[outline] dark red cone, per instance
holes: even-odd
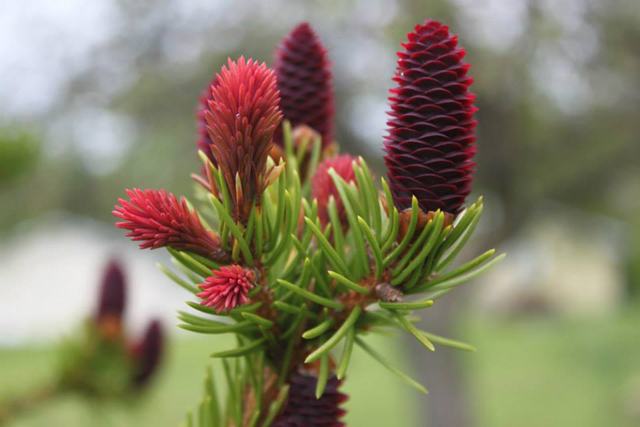
[[[338,391],[342,381],[333,376],[329,379],[323,395],[318,400],[315,395],[317,380],[315,376],[298,373],[291,378],[290,385],[290,390],[285,408],[273,423],[273,427],[340,427],[346,425],[340,421],[346,411],[339,406],[347,400],[348,396]]]
[[[324,148],[333,141],[333,122],[335,109],[331,70],[326,49],[311,26],[306,22],[295,27],[289,35],[282,40],[275,53],[275,68],[281,100],[280,106],[285,118],[291,122],[292,128],[302,124],[306,124],[321,134]],[[276,135],[276,142],[282,144],[280,129]]]
[[[124,312],[126,301],[126,290],[124,273],[119,261],[111,260],[104,271],[100,291],[96,317],[98,321],[105,320],[109,318],[120,320]]]
[[[467,90],[473,80],[466,75],[470,65],[462,61],[466,51],[458,45],[457,36],[449,33],[449,28],[432,19],[414,27],[414,32],[408,34],[409,42],[401,44],[405,49],[398,53],[398,63],[394,81],[397,85],[391,89],[390,103],[391,107],[388,134],[385,138],[385,159],[388,170],[389,183],[396,207],[401,210],[411,207],[411,196],[416,196],[423,212],[441,210],[456,215],[463,207],[466,197],[470,192],[475,163],[471,160],[476,152],[474,130],[476,123],[472,116],[477,109],[473,104],[475,96]]]
[[[149,326],[142,340],[138,343],[134,349],[135,365],[135,369],[132,381],[135,387],[141,387],[147,384],[156,372],[164,351],[164,334],[159,321],[154,320]]]

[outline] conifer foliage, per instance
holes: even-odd
[[[333,97],[325,51],[308,23],[297,27],[280,45],[275,73],[254,60],[230,60],[213,81],[200,105],[199,144],[204,170],[196,179],[202,186],[197,206],[161,191],[130,190],[130,200],[121,200],[113,213],[123,221],[116,224],[144,248],[166,247],[179,270],[159,266],[166,275],[187,291],[185,309],[179,313],[180,328],[200,334],[235,334],[237,346],[221,349],[213,338],[210,357],[223,360],[224,377],[216,380],[207,372],[203,401],[187,418],[188,426],[341,426],[346,396],[339,391],[352,360],[355,345],[411,386],[425,393],[426,388],[386,361],[366,340],[369,333],[393,328],[414,336],[428,351],[443,345],[471,351],[473,347],[417,328],[415,313],[436,305],[439,298],[487,270],[504,258],[490,250],[451,269],[453,262],[474,231],[483,210],[482,198],[466,207],[473,169],[473,96],[468,93],[468,65],[461,62],[464,52],[446,27],[430,19],[410,33],[399,58],[391,99],[390,131],[384,142],[389,179],[375,179],[364,158],[334,157],[323,147],[332,136]],[[277,128],[282,147],[274,157],[272,147]],[[216,390],[226,384],[226,394]],[[218,401],[223,393],[227,402]]]

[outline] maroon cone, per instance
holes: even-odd
[[[98,321],[104,320],[109,318],[121,320],[125,308],[126,298],[126,292],[124,272],[119,262],[111,260],[105,269],[101,285],[97,310],[96,317]]]
[[[389,183],[396,207],[400,210],[410,208],[412,195],[416,197],[423,212],[440,210],[457,215],[470,192],[475,163],[471,160],[476,152],[474,130],[476,123],[472,116],[477,109],[473,104],[475,96],[467,90],[473,80],[466,75],[470,65],[462,62],[466,50],[458,46],[457,36],[449,33],[449,28],[432,19],[414,27],[414,32],[408,34],[409,42],[402,44],[404,50],[398,53],[398,63],[390,98],[391,107],[388,134],[385,138],[385,159],[388,170]]]
[[[154,319],[149,326],[141,342],[136,345],[134,349],[134,356],[136,361],[135,366],[135,371],[132,380],[134,386],[141,387],[147,384],[156,372],[164,351],[164,335],[160,322]]]
[[[326,49],[311,26],[306,22],[295,27],[289,35],[282,40],[275,53],[275,68],[281,100],[280,106],[285,118],[291,122],[293,128],[304,123],[318,132],[322,136],[323,148],[333,141],[334,98],[332,82],[332,74]],[[277,143],[282,144],[280,129],[275,137]]]
[[[319,400],[315,397],[317,377],[298,373],[291,378],[290,385],[290,390],[285,408],[273,423],[273,427],[340,427],[346,425],[340,421],[346,411],[339,406],[347,400],[348,396],[338,391],[342,381],[333,376],[328,381],[324,393]]]

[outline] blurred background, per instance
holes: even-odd
[[[271,64],[275,45],[299,21],[311,21],[331,54],[337,98],[337,137],[344,151],[362,155],[384,176],[382,150],[387,96],[395,66],[395,53],[415,24],[429,17],[448,23],[467,49],[479,111],[477,170],[473,196],[485,195],[485,215],[463,261],[491,246],[509,256],[489,274],[448,297],[423,320],[425,329],[476,344],[477,353],[462,354],[442,348],[428,355],[409,341],[381,339],[378,348],[429,386],[430,396],[418,395],[360,353],[346,387],[351,394],[346,421],[353,426],[640,426],[640,115],[640,2],[633,0],[432,0],[428,2],[383,0],[290,2],[284,1],[92,1],[0,0],[0,399],[41,382],[53,373],[55,344],[93,310],[101,270],[111,255],[124,261],[131,287],[128,326],[134,336],[151,315],[160,316],[171,333],[169,355],[155,387],[140,407],[90,409],[70,398],[11,425],[19,426],[92,424],[176,426],[198,399],[207,354],[226,342],[177,332],[175,310],[184,308],[185,293],[155,270],[155,262],[168,260],[164,252],[140,251],[113,226],[112,207],[127,187],[164,188],[179,194],[192,194],[190,173],[200,169],[195,149],[195,108],[199,94],[229,56],[245,55]]]

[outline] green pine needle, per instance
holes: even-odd
[[[186,323],[194,325],[207,326],[229,326],[229,323],[226,323],[218,321],[197,316],[178,310],[178,318]]]
[[[472,212],[473,215],[470,223],[466,229],[462,238],[453,250],[448,254],[446,258],[437,265],[435,269],[436,272],[440,272],[446,269],[453,261],[457,255],[464,246],[473,233],[481,217],[483,209],[483,206],[480,204],[477,209]],[[456,231],[455,227],[452,236]]]
[[[395,260],[404,250],[407,246],[411,240],[415,231],[417,224],[419,212],[418,200],[414,195],[412,198],[411,216],[409,224],[407,231],[400,244],[384,259],[384,263],[385,267]]]
[[[304,308],[301,308],[287,303],[283,301],[274,301],[273,305],[277,309],[290,314],[298,314],[301,312],[306,316],[318,320],[319,316],[316,314],[309,311]]]
[[[289,385],[287,384],[282,387],[278,396],[276,400],[270,405],[267,416],[263,422],[262,427],[269,427],[275,419],[278,414],[282,409],[289,393]]]
[[[376,351],[363,341],[360,338],[356,337],[355,340],[358,345],[373,358],[377,361],[387,369],[393,373],[405,382],[417,390],[425,394],[428,394],[428,390],[422,385],[398,369],[394,367]]]
[[[334,195],[330,195],[327,209],[330,220],[332,227],[333,235],[333,239],[336,251],[341,257],[345,257],[344,244],[344,237],[341,224],[337,210],[336,202],[333,196]]]
[[[232,204],[226,182],[222,174],[218,168],[213,168],[214,176],[217,180],[218,187],[220,191],[222,198],[222,203],[226,212],[232,212]],[[220,217],[218,214],[218,219],[220,223],[221,227],[220,233],[223,247],[226,248],[228,247],[228,234],[229,230],[225,223],[220,221]]]
[[[256,426],[259,419],[261,413],[260,408],[257,404],[255,409],[254,407],[254,411],[251,418],[249,422],[249,427],[254,427]]]
[[[346,335],[349,329],[354,327],[355,324],[362,311],[361,307],[357,306],[351,311],[348,317],[336,332],[326,341],[305,359],[305,363],[309,363],[320,358],[324,354],[325,354],[338,344],[342,338]]]
[[[249,266],[253,266],[254,260],[248,245],[244,238],[243,234],[231,217],[226,209],[225,209],[217,198],[212,195],[211,194],[210,199],[218,211],[219,218],[225,223],[233,235],[241,250],[245,261]]]
[[[412,310],[428,308],[434,305],[434,300],[422,300],[424,301],[410,302],[402,302],[396,303],[379,301],[378,303],[380,307],[385,309],[392,310]]]
[[[221,419],[221,414],[219,405],[218,400],[216,382],[214,378],[211,366],[208,366],[206,371],[205,384],[205,393],[209,396],[210,400],[211,411],[212,417],[212,422],[214,426],[220,425]]]
[[[360,285],[354,282],[334,271],[328,271],[329,276],[335,280],[339,283],[356,292],[364,294],[370,294],[371,290]]]
[[[465,351],[473,352],[477,351],[475,347],[469,344],[444,337],[431,333],[420,331],[426,337],[432,342],[439,345],[457,349]]]
[[[156,266],[168,277],[177,284],[191,293],[196,294],[200,292],[198,288],[186,282],[180,278],[161,264],[157,262]]]
[[[241,314],[244,318],[255,324],[265,328],[269,328],[273,327],[274,323],[273,321],[266,319],[262,317],[249,312],[245,312]]]
[[[182,329],[187,330],[193,332],[204,334],[220,334],[234,332],[245,332],[254,328],[253,323],[248,321],[231,325],[217,326],[210,326],[187,324],[181,324],[177,325]]]
[[[392,285],[396,286],[403,282],[409,275],[412,272],[417,268],[422,266],[425,260],[433,248],[442,230],[442,224],[445,216],[440,212],[437,212],[434,219],[430,221],[432,225],[429,237],[425,245],[421,249],[417,256],[405,267],[401,271],[398,276],[394,278],[391,282]]]
[[[360,163],[360,167],[364,175],[367,189],[373,202],[372,206],[372,210],[373,228],[375,231],[377,237],[380,238],[380,234],[382,230],[381,214],[380,201],[378,195],[378,190],[376,189],[372,174],[365,160],[361,157],[359,157]]]
[[[303,265],[302,274],[301,272],[300,278],[297,284],[300,288],[306,288],[309,283],[310,283],[311,279],[312,272],[311,261],[309,258],[305,258]]]
[[[320,366],[317,380],[315,393],[316,399],[320,399],[323,394],[327,384],[329,371],[329,357],[326,353],[321,356]]]
[[[314,255],[311,264],[311,269],[313,276],[316,280],[317,287],[325,296],[330,297],[332,296],[332,292],[329,288],[329,279],[327,276],[327,271],[325,265],[326,263],[323,254],[322,250],[318,250]]]
[[[256,250],[256,254],[258,258],[262,256],[263,251],[264,239],[264,227],[262,211],[260,207],[256,213],[255,221],[256,223],[255,246]]]
[[[374,194],[373,198],[369,190],[368,184],[365,177],[364,173],[356,160],[352,160],[352,167],[356,180],[357,186],[360,191],[360,197],[365,210],[360,214],[364,214],[370,222],[373,223],[373,212],[375,208],[374,206],[378,201],[377,197]]]
[[[432,351],[435,351],[435,348],[432,342],[413,325],[404,315],[394,312],[394,316],[404,328],[406,330],[414,336],[423,346]]]
[[[220,265],[217,263],[199,254],[193,252],[187,251],[182,252],[186,255],[187,255],[206,267],[210,270],[214,270],[219,269]]]
[[[256,208],[255,204],[253,204],[251,208],[251,209],[247,223],[247,226],[245,231],[244,236],[245,241],[250,242],[252,242],[253,238],[253,234],[255,226]]]
[[[278,380],[278,388],[282,387],[282,386],[288,377],[291,361],[295,344],[297,340],[291,339],[288,342],[285,354],[282,360],[282,365],[280,373]]]
[[[248,353],[250,353],[257,350],[266,342],[267,338],[263,337],[255,340],[247,345],[224,351],[216,352],[210,354],[210,357],[215,358],[238,357],[243,356]]]
[[[188,269],[204,278],[211,276],[211,270],[201,263],[196,260],[185,252],[178,251],[170,247],[166,247],[168,251],[172,256],[175,259]]]
[[[356,332],[354,326],[348,330],[342,356],[340,362],[337,373],[337,378],[342,379],[346,373],[351,357],[354,343],[355,343]]]
[[[307,166],[307,173],[303,190],[303,197],[309,197],[311,190],[312,178],[314,175],[320,160],[320,157],[322,153],[322,137],[318,137],[314,139],[313,144],[311,156]]]
[[[425,290],[438,291],[446,291],[446,292],[479,276],[500,262],[505,258],[506,254],[501,254],[472,272],[462,275],[457,276],[433,286],[428,283],[424,286],[418,287],[411,289],[411,293],[417,293]],[[436,299],[435,297],[431,297],[431,299]]]
[[[367,254],[361,229],[358,223],[356,209],[352,203],[348,195],[348,189],[349,185],[339,176],[333,168],[330,168],[328,172],[332,179],[340,197],[343,203],[350,227],[355,245],[355,254],[356,264],[362,274],[366,274],[368,263]]]
[[[455,244],[471,223],[474,218],[478,212],[478,208],[482,205],[482,197],[480,197],[477,202],[472,205],[462,213],[458,215],[458,218],[451,233],[443,245],[440,252],[440,256],[447,250]]]
[[[227,386],[228,393],[227,398],[227,404],[225,420],[225,424],[228,424],[233,413],[233,403],[239,398],[236,394],[235,382],[232,376],[231,369],[227,360],[223,358],[223,369]]]
[[[256,389],[256,394],[257,406],[261,408],[262,406],[263,397],[264,367],[265,352],[259,352],[257,355],[256,370],[258,374],[256,380],[257,384]]]
[[[472,270],[482,264],[487,260],[492,257],[495,253],[495,248],[487,251],[481,255],[470,261],[458,267],[443,275],[433,279],[426,281],[420,285],[423,289],[427,289],[427,285],[431,287]]]
[[[334,269],[339,271],[343,276],[348,277],[350,276],[349,270],[345,262],[338,254],[325,237],[318,227],[307,217],[305,217],[305,221],[307,225],[311,230],[315,236],[316,240],[327,256],[330,263]]]
[[[186,304],[198,311],[208,314],[214,315],[221,316],[225,314],[225,312],[218,313],[215,309],[200,304],[192,301],[187,301]],[[246,305],[241,305],[231,310],[228,314],[232,315],[241,313],[246,312],[251,312],[255,311],[262,306],[263,302],[257,302],[257,303]]]
[[[301,336],[305,339],[313,339],[318,337],[328,330],[334,322],[334,318],[328,318],[316,326],[304,332]]]
[[[363,232],[365,237],[368,242],[374,256],[376,277],[379,281],[382,277],[383,265],[382,253],[378,243],[373,234],[373,233],[366,222],[362,217],[358,217],[359,226],[360,226]]]
[[[395,265],[392,274],[395,277],[403,273],[407,264],[417,259],[416,253],[423,248],[427,246],[422,244],[433,234],[432,232],[435,228],[435,220],[430,220],[420,233],[417,239],[409,245],[407,251]],[[400,283],[396,281],[396,283],[394,285]]]
[[[275,224],[279,226],[283,221],[287,204],[285,199],[285,195],[287,176],[286,178],[287,173],[286,168],[281,173],[277,181],[277,187],[278,191],[277,196],[277,207],[275,220]],[[278,234],[277,232],[273,234],[271,242],[269,242],[268,250],[272,250],[275,246]]]
[[[277,282],[281,285],[298,294],[318,304],[328,307],[336,309],[341,309],[344,307],[342,303],[322,297],[306,290],[300,288],[292,283],[281,279],[277,279]]]
[[[201,426],[208,426],[212,424],[212,415],[210,412],[211,403],[209,397],[204,397],[202,401],[201,401],[199,413],[200,423]]]
[[[279,337],[281,341],[287,340],[293,333],[297,331],[302,321],[305,316],[305,311],[304,309],[305,303],[302,303],[300,309],[301,307],[301,312],[297,315],[293,322],[290,324],[288,329]]]
[[[293,205],[292,197],[286,189],[283,197],[286,203],[286,223],[284,227],[284,231],[282,237],[276,246],[270,254],[268,259],[265,263],[266,266],[272,266],[276,262],[289,246],[291,240],[291,236],[294,231],[297,216],[295,213],[295,209]]]
[[[440,249],[447,237],[451,232],[453,226],[449,225],[443,229],[434,245],[433,250],[431,250],[427,259],[423,267],[415,271],[412,275],[411,279],[405,287],[410,288],[416,285],[421,280],[427,279],[433,271],[435,262],[440,259],[438,257],[441,253]]]
[[[193,272],[193,271],[186,267],[176,259],[172,257],[171,260],[175,267],[179,269],[193,284],[197,286],[203,282],[202,278],[194,273]]]
[[[394,207],[392,207],[391,215],[389,225],[382,239],[384,243],[381,250],[384,255],[388,250],[396,240],[399,229],[399,214],[398,210]]]

